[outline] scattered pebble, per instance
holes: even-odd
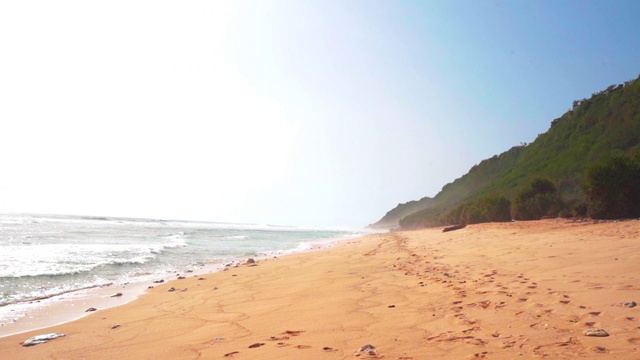
[[[369,344],[362,346],[361,348],[356,351],[354,355],[357,356],[366,355],[370,355],[375,356],[377,352],[375,347],[373,345]]]
[[[255,348],[260,347],[266,344],[264,343],[255,343],[251,345],[250,344],[249,348]]]
[[[118,324],[116,324],[112,326],[111,329],[116,329],[120,327],[122,325]]]
[[[172,292],[176,290],[174,287],[170,287],[167,291],[168,292]]]
[[[630,302],[626,302],[613,305],[613,306],[618,307],[628,308],[632,308],[637,306],[637,303],[634,301],[628,301]]]
[[[92,312],[97,311],[97,309],[92,307],[88,308],[85,312]]]
[[[388,308],[395,308],[395,305],[388,305]]]
[[[110,296],[110,297],[114,298],[112,297],[120,297],[124,295],[120,292],[117,293]]]
[[[164,280],[160,279],[162,280],[157,280],[153,282],[155,283],[164,283]]]
[[[65,336],[65,334],[59,333],[52,333],[48,334],[45,334],[32,337],[22,343],[22,346],[27,347],[36,345],[47,342],[54,339]]]
[[[605,337],[609,336],[608,332],[607,332],[603,329],[598,329],[589,329],[584,331],[584,335],[586,336],[599,337]]]

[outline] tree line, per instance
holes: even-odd
[[[501,222],[514,220],[535,220],[545,218],[566,217],[588,217],[596,219],[640,218],[640,158],[630,156],[622,152],[613,152],[603,157],[588,167],[581,186],[585,195],[586,201],[564,201],[553,182],[545,178],[533,178],[522,186],[511,201],[502,195],[488,195],[460,204],[451,210],[444,218],[445,222],[451,224],[470,224],[488,222]]]

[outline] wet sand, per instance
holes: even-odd
[[[640,221],[595,224],[591,222],[575,223],[564,220],[541,221],[475,225],[445,233],[438,229],[375,235],[347,241],[329,249],[261,261],[255,266],[245,265],[209,275],[186,274],[187,278],[157,285],[135,301],[119,307],[96,311],[80,320],[45,329],[0,339],[0,355],[9,359],[161,359],[336,359],[357,358],[354,353],[367,343],[375,347],[375,355],[363,354],[359,358],[412,359],[536,359],[603,358],[640,359],[640,307],[621,307],[616,304],[640,300]],[[23,347],[19,344],[33,335],[60,332],[67,336],[31,347]],[[584,330],[605,329],[608,337],[585,337]]]

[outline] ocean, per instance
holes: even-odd
[[[106,217],[18,214],[0,214],[0,325],[17,321],[29,312],[28,303],[37,306],[40,300],[58,297],[84,289],[169,278],[176,273],[204,269],[214,270],[248,258],[265,258],[327,246],[341,240],[361,235],[353,231],[308,229],[282,226],[122,218]],[[18,313],[15,305],[20,305]]]

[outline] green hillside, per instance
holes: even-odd
[[[471,168],[467,174],[444,186],[434,198],[427,198],[399,205],[371,227],[393,227],[399,225],[404,229],[441,225],[445,224],[444,216],[458,204],[490,195],[500,195],[512,200],[518,188],[535,177],[549,179],[554,183],[563,199],[568,203],[584,200],[584,196],[581,186],[587,167],[604,155],[616,150],[635,156],[640,155],[640,83],[637,79],[618,85],[613,85],[600,92],[593,94],[591,98],[574,101],[573,108],[559,118],[552,121],[548,132],[539,135],[534,142],[514,147],[503,153],[486,160]]]

